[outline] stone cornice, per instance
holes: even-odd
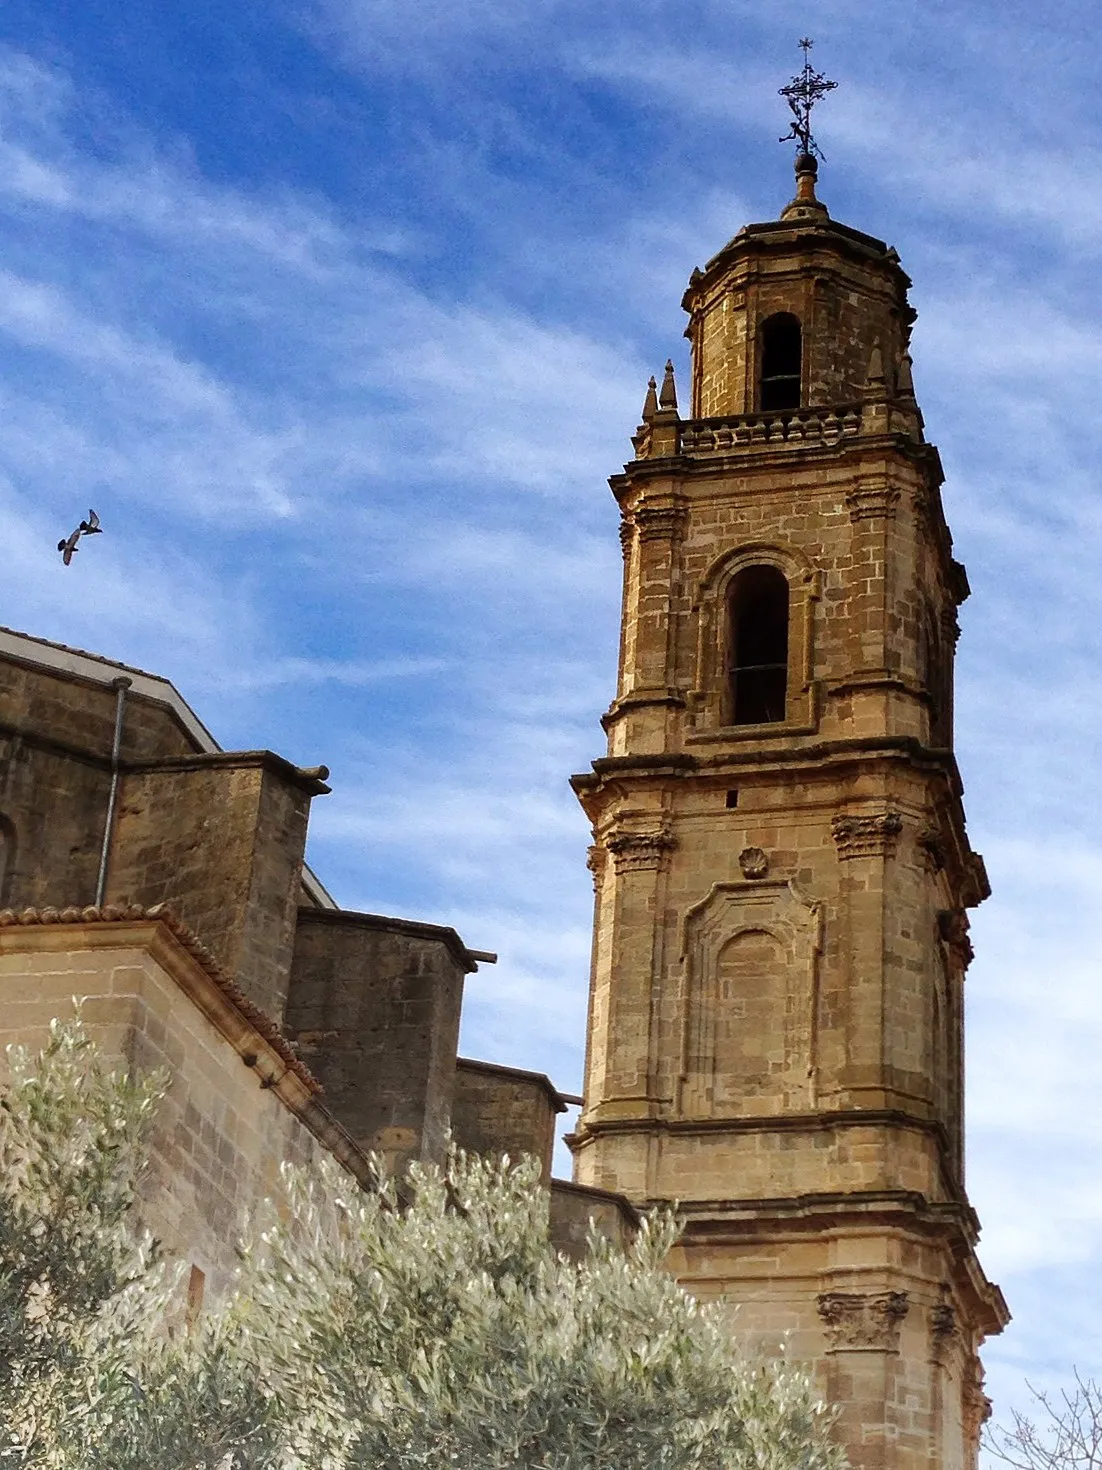
[[[735,744],[721,754],[675,752],[641,755],[607,756],[594,760],[592,771],[571,777],[575,790],[599,784],[600,780],[661,775],[688,776],[717,773],[733,766],[753,766],[765,770],[778,765],[831,765],[874,760],[902,761],[927,769],[933,768],[943,772],[954,795],[961,796],[963,788],[953,753],[947,749],[929,746],[909,736],[873,736],[848,739],[807,741],[796,744],[784,739],[764,737],[760,740]]]
[[[299,786],[310,795],[328,794],[331,789],[325,782],[329,774],[328,767],[300,768],[274,752],[261,750],[237,752],[215,750],[190,753],[182,755],[120,760],[120,769],[123,774],[162,771],[189,771],[208,768],[264,768]],[[29,747],[60,755],[106,772],[111,770],[110,753],[92,751],[30,729],[0,721],[0,739],[17,739]]]
[[[238,769],[261,769],[272,772],[312,796],[330,793],[331,788],[325,784],[330,772],[325,765],[311,768],[301,768],[272,751],[262,750],[199,752],[194,754],[121,762],[123,774],[139,774],[178,771],[186,772],[213,768]]]
[[[953,1243],[953,1275],[957,1291],[971,1302],[970,1314],[984,1336],[996,1335],[1010,1320],[1010,1313],[1000,1287],[987,1279],[974,1251],[980,1226],[973,1210],[965,1203],[931,1201],[912,1191],[855,1191],[736,1201],[706,1201],[680,1205],[684,1223],[683,1244],[691,1242],[706,1246],[737,1239],[744,1244],[761,1238],[776,1243],[778,1227],[797,1237],[853,1230],[863,1235],[872,1226],[914,1232],[926,1237],[948,1237]],[[641,1201],[644,1206],[665,1201]]]
[[[323,910],[300,906],[297,917],[298,924],[315,924],[334,927],[356,927],[406,935],[442,944],[454,960],[468,973],[476,971],[479,963],[496,963],[497,955],[489,952],[468,949],[456,930],[450,927],[426,922],[340,909]]]
[[[735,440],[728,446],[626,461],[622,472],[609,478],[608,484],[622,508],[634,491],[657,479],[692,497],[692,481],[698,479],[713,485],[719,473],[751,477],[766,467],[772,473],[810,471],[817,465],[868,460],[879,463],[887,455],[895,455],[914,464],[928,480],[923,502],[932,516],[947,558],[951,560],[950,545],[937,487],[944,477],[936,446],[920,441],[901,431],[847,432],[791,441],[782,437]],[[700,442],[696,431],[730,420],[683,420],[681,427],[690,432],[690,442]],[[823,407],[821,415],[836,411]]]

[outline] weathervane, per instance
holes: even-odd
[[[788,85],[779,89],[779,95],[785,98],[794,116],[789,132],[778,141],[796,140],[800,150],[803,155],[823,157],[811,133],[810,119],[812,107],[839,84],[812,69],[809,56],[813,43],[810,38],[802,38],[798,43],[804,54],[804,65],[801,73],[795,75]]]

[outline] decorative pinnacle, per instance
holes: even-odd
[[[677,400],[673,365],[672,360],[667,360],[663,381],[659,397],[660,408],[666,410],[677,410]]]
[[[655,377],[651,376],[648,383],[648,387],[642,412],[642,419],[644,423],[649,423],[658,411],[657,386]]]
[[[812,135],[810,118],[813,107],[839,84],[811,68],[809,53],[813,45],[811,38],[802,38],[798,43],[804,54],[803,71],[795,75],[788,85],[779,89],[778,94],[786,99],[794,119],[788,132],[778,141],[785,142],[793,140],[798,144],[798,154],[812,158],[823,156]]]

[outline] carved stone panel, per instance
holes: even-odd
[[[900,1327],[909,1310],[909,1298],[906,1292],[886,1291],[877,1293],[826,1292],[819,1295],[817,1305],[826,1330],[829,1352],[856,1351],[898,1352]]]
[[[791,882],[754,880],[715,884],[705,899],[688,911],[683,928],[681,1110],[690,1117],[734,1117],[777,1113],[789,1107],[806,1105],[815,1060],[812,1053],[821,943],[820,906],[805,899]]]

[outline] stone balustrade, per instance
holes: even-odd
[[[685,421],[681,427],[681,451],[686,454],[710,454],[745,446],[822,442],[828,444],[860,434],[862,415],[860,403],[768,413],[749,414]]]

